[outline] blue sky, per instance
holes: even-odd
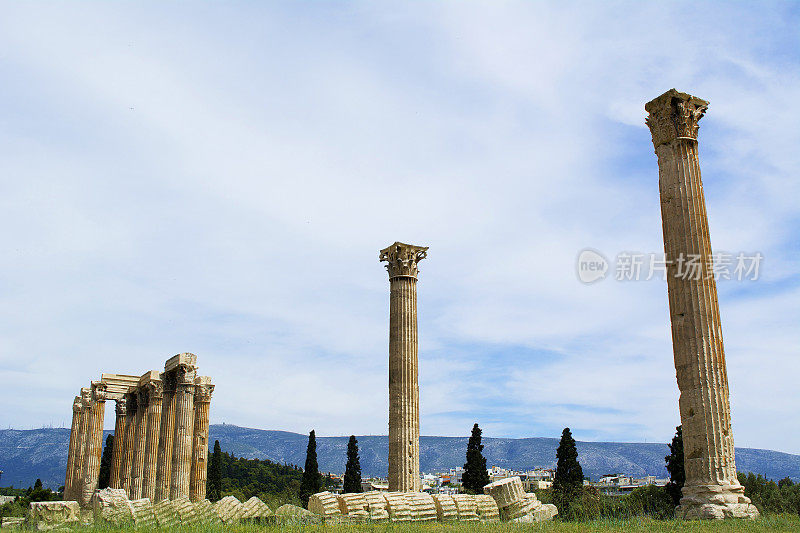
[[[568,425],[580,440],[667,442],[679,422],[665,283],[661,280],[580,284],[574,270],[578,251],[590,246],[613,258],[620,251],[661,252],[662,241],[655,155],[644,119],[644,103],[673,86],[712,102],[700,129],[700,157],[714,249],[764,254],[760,280],[719,282],[719,290],[736,444],[800,453],[799,210],[800,184],[800,13],[795,3],[319,3],[0,3],[0,225],[6,250],[0,269],[0,426],[22,428],[68,424],[72,397],[100,372],[142,373],[181,351],[197,353],[202,373],[216,380],[211,422],[332,435],[379,434],[387,432],[388,281],[377,251],[396,240],[431,246],[419,282],[421,429],[424,434],[465,435],[477,420],[488,436],[556,436]]]

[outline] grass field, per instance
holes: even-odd
[[[720,522],[708,521],[651,520],[646,518],[623,520],[602,520],[582,522],[550,522],[534,524],[484,523],[370,524],[349,525],[345,524],[295,525],[265,525],[251,524],[228,527],[217,526],[195,527],[184,527],[168,530],[184,533],[203,533],[207,532],[232,533],[263,533],[299,531],[326,533],[363,533],[368,532],[429,533],[463,532],[468,533],[543,532],[562,533],[595,532],[599,533],[612,532],[690,532],[695,533],[716,532],[800,532],[800,516],[787,514],[762,517],[753,521],[743,521],[733,520]],[[113,533],[141,532],[143,529],[98,527],[83,529],[87,532],[98,531]]]

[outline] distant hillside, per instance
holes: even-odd
[[[0,471],[4,471],[0,486],[28,487],[39,477],[46,486],[56,488],[63,484],[69,436],[69,430],[47,428],[35,430],[0,430]],[[623,472],[635,475],[656,475],[665,478],[664,457],[668,452],[667,444],[634,443],[585,442],[578,441],[579,459],[585,474],[594,479],[606,473]],[[241,457],[265,459],[299,465],[304,465],[307,435],[278,431],[252,429],[229,425],[211,425],[209,442],[219,439],[222,449]],[[554,466],[558,440],[550,438],[505,439],[500,438],[484,438],[487,464],[516,469]],[[737,448],[736,457],[738,471],[759,473],[776,480],[788,476],[800,482],[800,456],[768,450]],[[420,443],[422,472],[440,471],[464,464],[468,437],[423,437]],[[385,476],[387,472],[388,440],[387,436],[358,436],[362,470],[364,476]],[[343,474],[346,453],[347,437],[317,437],[317,448],[320,471]]]

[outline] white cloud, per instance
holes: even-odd
[[[189,10],[159,6],[2,6],[0,45],[6,52],[0,67],[0,164],[3,168],[1,223],[9,253],[0,268],[2,329],[0,402],[12,407],[4,423],[20,427],[66,421],[72,396],[83,383],[103,371],[142,372],[180,350],[197,352],[202,370],[216,379],[213,421],[325,434],[386,432],[387,280],[376,251],[396,239],[432,246],[419,283],[423,432],[464,435],[473,417],[485,417],[488,436],[556,435],[559,426],[571,425],[579,438],[667,441],[678,418],[664,283],[578,283],[573,265],[579,250],[590,245],[612,257],[620,251],[658,252],[662,248],[655,158],[644,121],[643,103],[673,86],[712,101],[701,129],[701,161],[715,249],[765,253],[764,280],[749,285],[721,284],[720,294],[737,443],[799,452],[795,388],[798,300],[791,278],[797,267],[798,94],[798,62],[773,53],[796,41],[782,13],[720,4],[667,9],[655,4],[581,5],[503,3],[384,6],[213,6]],[[780,406],[767,403],[766,388],[781,396]]]

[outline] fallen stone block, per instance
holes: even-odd
[[[21,529],[25,524],[25,517],[2,517],[0,520],[0,528],[5,529],[12,530]]]
[[[130,502],[133,509],[134,525],[135,523],[136,528],[142,528],[151,529],[157,525],[157,523],[152,504],[149,498],[141,498],[143,499],[133,500]]]
[[[214,509],[213,505],[207,498],[193,503],[195,510],[195,514],[197,515],[199,523],[208,524],[218,524],[222,522]]]
[[[172,528],[180,525],[180,518],[175,508],[169,500],[163,500],[153,505],[153,511],[157,524],[161,528]]]
[[[410,492],[406,494],[406,499],[411,510],[411,515],[412,521],[433,521],[437,520],[437,513],[435,503],[431,495],[423,492]]]
[[[77,501],[49,501],[45,502],[31,502],[30,509],[27,522],[33,527],[38,530],[48,530],[63,527],[67,527],[78,524],[80,516],[80,507]]]
[[[503,519],[508,521],[529,522],[533,521],[535,511],[541,508],[541,504],[534,494],[525,494],[524,498],[501,509],[501,515]],[[530,518],[525,517],[530,514]]]
[[[449,494],[434,494],[433,497],[437,513],[437,519],[442,522],[447,521],[454,521],[458,520],[458,512],[454,501]]]
[[[366,502],[367,502],[367,510],[371,521],[388,521],[390,517],[387,508],[387,503],[382,493],[378,491],[369,491],[363,494]]]
[[[95,523],[104,522],[115,525],[122,525],[129,524],[134,522],[134,511],[125,489],[104,488],[96,491],[91,499],[91,504]]]
[[[242,504],[243,512],[241,520],[249,520],[258,521],[265,520],[271,517],[273,514],[270,508],[261,500],[254,496]]]
[[[276,509],[275,513],[276,521],[283,526],[284,524],[297,525],[321,523],[324,519],[322,516],[297,506],[290,504],[285,504]]]
[[[231,524],[240,521],[244,511],[241,503],[235,496],[225,496],[214,504],[214,510],[224,524]]]
[[[313,513],[321,516],[327,518],[341,517],[342,514],[339,505],[339,501],[336,495],[327,491],[322,492],[311,495],[308,502],[308,510]]]
[[[475,497],[477,509],[477,513],[481,521],[500,521],[500,514],[499,509],[493,497],[489,495],[484,494],[482,495],[476,495]]]
[[[184,497],[173,500],[171,502],[179,517],[181,525],[185,526],[197,524],[199,520],[193,504],[189,499],[190,498],[184,496]]]
[[[411,509],[405,497],[405,493],[399,492],[389,492],[383,494],[387,504],[387,509],[391,522],[404,522],[411,521]]]
[[[340,510],[343,516],[345,516],[354,521],[362,521],[369,518],[368,505],[366,498],[363,493],[347,493],[337,495]]]
[[[505,478],[494,482],[484,486],[484,494],[491,496],[495,501],[499,508],[507,507],[524,499],[525,493],[521,480],[517,475],[513,477]]]
[[[466,494],[455,494],[451,496],[456,506],[459,521],[478,521],[479,517],[477,513],[477,504],[474,495]]]

